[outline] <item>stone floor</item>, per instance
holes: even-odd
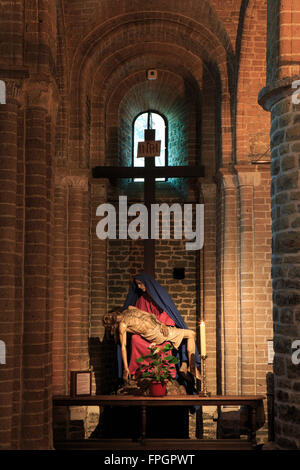
[[[202,417],[203,423],[203,439],[216,439],[217,427],[216,414],[217,416],[217,407],[203,407]],[[257,431],[256,435],[257,439],[257,443],[265,445],[268,443],[268,426],[266,422],[265,425]],[[189,438],[196,438],[197,434],[197,427],[200,427],[197,423],[197,418],[196,414],[190,414],[189,421]]]

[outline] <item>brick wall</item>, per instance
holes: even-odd
[[[236,100],[236,113],[235,117],[236,125],[236,154],[235,158],[238,163],[242,162],[247,162],[260,159],[265,160],[270,158],[270,144],[269,140],[270,118],[260,107],[257,102],[257,95],[261,88],[265,85],[266,79],[266,46],[267,24],[267,0],[260,2],[258,7],[254,2],[250,2],[243,18],[243,27],[240,31],[237,39],[239,59],[239,70]]]
[[[15,2],[5,0],[1,2],[1,28],[0,45],[1,64],[7,64],[22,65],[23,61],[23,48],[24,26],[23,20],[24,10],[23,2],[19,0]]]
[[[145,2],[78,0],[63,2],[4,0],[1,4],[0,33],[1,79],[7,80],[9,103],[0,107],[1,196],[1,337],[7,344],[7,368],[1,368],[0,439],[1,448],[52,448],[52,393],[68,393],[71,368],[93,368],[93,393],[108,393],[114,385],[111,370],[115,357],[115,344],[105,334],[101,319],[109,307],[124,301],[132,276],[143,268],[142,241],[100,241],[95,234],[97,205],[117,200],[119,193],[128,192],[129,204],[142,197],[131,184],[88,183],[89,170],[97,164],[128,165],[131,160],[131,124],[137,113],[150,108],[159,110],[169,121],[169,159],[172,164],[205,164],[206,174],[195,191],[194,182],[184,187],[181,180],[171,181],[166,192],[158,184],[157,201],[197,202],[198,190],[205,205],[205,247],[201,253],[186,252],[182,241],[157,241],[156,278],[166,287],[190,327],[195,329],[200,313],[207,321],[208,389],[224,393],[263,392],[266,373],[272,368],[267,365],[266,339],[272,336],[270,285],[270,180],[267,172],[259,171],[259,183],[249,169],[249,159],[261,154],[268,145],[268,117],[257,105],[257,94],[267,74],[268,84],[278,78],[298,76],[299,68],[298,10],[290,0],[268,2],[270,17],[266,19],[266,2],[242,2],[243,8],[239,12],[239,2],[199,1]],[[277,391],[276,430],[280,447],[298,446],[298,441],[291,436],[296,428],[298,382],[288,360],[290,340],[298,329],[296,262],[291,272],[293,284],[286,278],[288,267],[297,255],[274,254],[276,381]],[[297,232],[297,171],[297,117],[287,101],[273,109],[272,121],[273,224],[275,249],[295,243],[285,231]],[[182,281],[172,279],[172,267],[186,267],[186,278]],[[144,78],[147,68],[158,68],[159,79],[151,83]],[[86,409],[72,414],[75,423],[86,419]],[[267,26],[269,39],[267,68],[265,62]],[[287,297],[292,305],[280,305]]]
[[[237,167],[237,174],[222,172],[222,184],[218,206],[218,260],[219,264],[217,290],[218,366],[221,370],[218,385],[224,393],[265,393],[267,385],[266,376],[272,369],[267,360],[267,340],[273,338],[272,323],[271,268],[271,224],[268,193],[266,191],[270,184],[268,171],[255,171],[253,167],[248,168],[247,173],[245,166]]]

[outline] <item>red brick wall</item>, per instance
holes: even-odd
[[[11,65],[23,65],[23,49],[24,27],[23,19],[24,11],[24,3],[20,0],[13,2],[9,0],[5,0],[1,2],[1,16],[0,49],[1,63]]]
[[[0,25],[1,79],[8,80],[9,105],[0,106],[1,196],[1,293],[2,310],[0,339],[7,340],[8,362],[0,383],[5,402],[0,411],[0,440],[2,448],[52,448],[52,393],[68,393],[70,369],[93,367],[93,392],[108,392],[113,384],[111,370],[115,347],[110,338],[105,337],[101,317],[109,307],[124,300],[132,276],[143,268],[142,242],[99,241],[95,234],[97,206],[103,202],[117,200],[118,187],[104,183],[88,185],[89,169],[98,164],[115,164],[129,160],[131,122],[138,112],[151,106],[166,115],[171,125],[170,150],[177,149],[177,163],[205,164],[206,174],[198,186],[205,206],[205,247],[201,253],[186,252],[181,241],[157,241],[156,278],[166,287],[191,328],[195,328],[201,313],[207,321],[208,387],[214,393],[218,382],[219,391],[230,393],[263,391],[265,374],[270,370],[266,363],[266,337],[271,335],[269,181],[267,173],[260,171],[260,183],[243,184],[242,169],[233,167],[264,151],[268,144],[268,120],[257,104],[257,94],[265,79],[266,2],[250,2],[240,16],[240,1],[221,2],[217,0],[160,2],[94,1],[51,2],[34,0],[29,2],[2,2]],[[276,48],[268,64],[268,79],[299,74],[298,65],[283,63],[292,59],[297,61],[299,46],[297,38],[297,11],[289,16],[291,1],[284,0],[281,11],[282,35],[278,38],[277,16],[269,23],[270,37],[279,41],[284,55],[280,70],[269,70],[277,63]],[[198,197],[193,184],[180,193],[158,193],[158,201],[196,202]],[[178,265],[186,268],[186,280],[172,280],[172,268]],[[145,78],[147,68],[158,68],[159,80],[150,84]],[[131,189],[129,201],[136,201],[141,196]],[[219,193],[215,178],[220,168]],[[178,133],[184,144],[178,148]]]
[[[266,47],[267,25],[267,1],[260,1],[259,6],[250,1],[243,20],[243,28],[240,32],[240,37],[237,38],[240,43],[239,60],[239,70],[236,100],[236,154],[235,158],[238,163],[261,159],[265,160],[270,158],[269,143],[270,118],[260,106],[257,102],[257,97],[260,90],[265,85],[266,79]]]

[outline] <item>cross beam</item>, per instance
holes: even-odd
[[[125,179],[134,178],[175,178],[204,177],[204,167],[200,165],[198,166],[186,166],[150,167],[125,167],[103,166],[97,166],[92,169],[92,177],[97,179],[100,178],[127,178]]]

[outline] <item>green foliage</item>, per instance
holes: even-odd
[[[175,366],[179,361],[176,357],[172,355],[166,356],[165,353],[173,349],[173,345],[167,344],[164,346],[151,346],[148,348],[150,352],[146,355],[143,355],[136,359],[137,362],[141,364],[136,371],[138,376],[139,375],[144,378],[149,378],[153,381],[160,382],[164,382],[168,380],[173,381],[171,373],[175,370]]]

